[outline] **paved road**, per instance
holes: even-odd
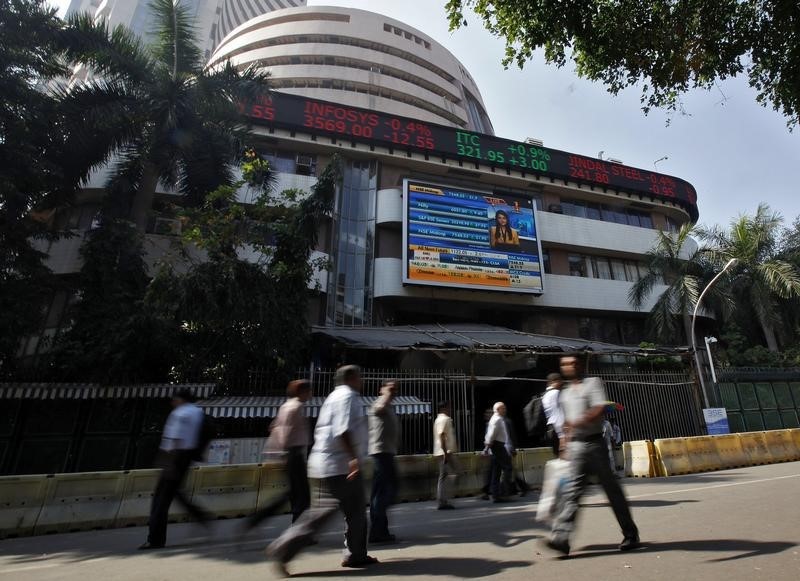
[[[545,531],[535,520],[535,494],[502,506],[475,499],[458,499],[458,511],[434,511],[432,502],[396,506],[391,519],[402,542],[391,547],[370,550],[382,562],[365,570],[346,570],[339,567],[341,535],[338,524],[321,538],[320,544],[301,554],[290,566],[294,578],[346,579],[371,577],[389,579],[471,579],[487,577],[508,580],[536,579],[603,580],[799,580],[800,574],[800,462],[664,479],[624,481],[645,546],[640,550],[622,554],[615,549],[621,537],[601,490],[595,488],[585,498],[571,557],[563,561],[537,543]],[[266,580],[278,577],[263,555],[265,542],[289,524],[288,517],[280,516],[240,544],[233,540],[239,521],[218,521],[211,537],[202,537],[203,529],[193,524],[170,525],[168,549],[146,553],[135,551],[146,535],[144,527],[5,540],[0,542],[0,581],[60,580],[93,581],[154,580]]]

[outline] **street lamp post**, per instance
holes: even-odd
[[[696,345],[695,330],[696,317],[703,298],[707,292],[718,280],[726,271],[737,263],[739,259],[733,258],[726,263],[722,269],[706,286],[701,293],[695,306],[692,318],[691,329],[691,336],[692,346],[696,367],[696,371],[699,377],[705,405],[706,408],[710,408],[708,396],[702,372],[700,368],[700,363]]]
[[[711,337],[706,336],[704,339],[706,349],[711,372],[712,380],[713,384],[717,384],[717,379],[715,371],[715,368],[710,347],[710,344],[718,342],[717,341],[716,337],[711,336]]]

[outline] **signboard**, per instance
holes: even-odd
[[[726,409],[724,408],[704,408],[703,413],[707,429],[708,435],[726,434],[730,433]]]
[[[541,262],[541,249],[536,226],[535,207],[531,199],[520,195],[486,192],[407,179],[404,183],[404,226],[403,230],[404,266],[403,283],[483,290],[498,290],[525,293],[543,293],[543,280]]]
[[[498,167],[513,169],[534,175],[545,176],[602,187],[607,187],[676,202],[683,206],[695,221],[698,217],[695,188],[684,180],[660,173],[517,141],[369,110],[277,92],[273,92],[268,99],[241,105],[241,111],[256,123],[341,137],[351,140],[450,158],[483,163]]]

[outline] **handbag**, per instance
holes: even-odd
[[[570,462],[561,458],[557,458],[549,461],[545,464],[542,488],[541,494],[538,503],[536,520],[541,522],[551,520],[556,512],[564,485],[569,480]]]

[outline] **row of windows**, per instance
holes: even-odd
[[[403,36],[409,40],[414,40],[418,44],[425,46],[426,49],[431,49],[431,44],[427,41],[416,35],[412,33],[384,22],[384,31],[388,32],[392,32],[398,36]]]
[[[373,62],[332,55],[309,55],[285,55],[268,58],[258,59],[259,66],[267,68],[283,65],[307,65],[344,67],[349,69],[362,70],[374,72],[390,77],[396,78],[436,94],[452,102],[460,105],[461,99],[445,90],[441,87],[422,78],[402,70],[383,65],[379,67]]]
[[[634,226],[653,229],[654,226],[652,218],[649,213],[625,207],[602,204],[577,200],[566,200],[561,202],[560,207],[561,213],[566,215]]]
[[[611,280],[615,280],[631,282],[636,282],[641,278],[646,275],[648,271],[647,267],[637,261],[606,257],[577,254],[568,254],[569,276],[575,276]]]
[[[329,21],[350,23],[350,16],[341,14],[316,12],[314,13],[308,13],[294,14],[271,18],[267,22],[261,21],[251,26],[244,28],[225,42],[230,42],[250,32],[268,27],[290,22],[311,21]],[[219,33],[214,35],[215,40],[214,45],[218,45],[221,40],[234,28],[247,20],[243,20],[237,23],[229,21],[226,28],[224,20],[220,23],[223,25],[219,27]],[[295,2],[295,0],[287,0],[294,6],[298,6],[300,2]]]
[[[459,126],[465,126],[465,121],[456,115],[440,107],[434,105],[413,95],[370,84],[339,79],[295,78],[279,79],[275,78],[270,81],[271,88],[275,89],[284,88],[318,88],[347,91],[348,92],[375,95],[390,100],[405,103],[427,111],[447,120]]]
[[[445,70],[414,54],[391,46],[359,38],[337,35],[307,34],[309,35],[290,35],[259,40],[227,52],[223,50],[218,59],[210,66],[214,66],[242,54],[262,48],[284,45],[301,44],[314,44],[321,47],[325,44],[333,44],[351,46],[366,50],[371,50],[393,56],[413,63],[430,71],[450,83],[456,85],[456,79]]]

